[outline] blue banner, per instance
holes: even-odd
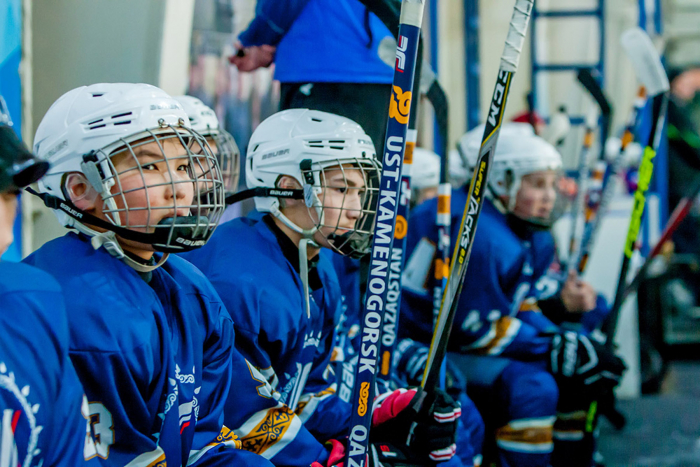
[[[22,51],[21,47],[22,35],[22,19],[21,0],[5,0],[4,4],[0,9],[0,93],[6,101],[10,115],[14,124],[13,129],[21,136],[21,82],[19,72]],[[18,211],[17,217],[14,227],[15,240],[2,257],[3,260],[16,261],[21,261],[21,211]]]

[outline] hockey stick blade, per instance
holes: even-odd
[[[527,30],[534,0],[516,0],[506,40],[496,84],[485,127],[482,143],[469,190],[456,245],[452,256],[449,274],[431,343],[422,382],[422,388],[434,389],[438,381],[441,363],[446,354],[448,341],[455,315],[463,282],[465,277],[478,220],[483,204],[489,170],[497,142],[512,78],[517,69],[521,51]]]
[[[633,66],[636,75],[638,79],[645,87],[648,95],[653,96],[669,90],[669,81],[659,57],[659,53],[646,32],[640,28],[636,27],[624,32],[621,37],[621,44]]]
[[[609,100],[605,94],[600,84],[603,78],[600,78],[597,70],[593,68],[583,68],[578,70],[577,79],[590,94],[596,102],[600,110],[602,121],[602,131],[600,139],[601,148],[600,159],[604,157],[605,144],[610,133],[612,122],[612,108]]]
[[[612,111],[609,100],[600,85],[598,79],[594,75],[595,69],[589,68],[582,68],[578,70],[577,79],[582,85],[591,95],[598,105],[602,116],[610,116]]]

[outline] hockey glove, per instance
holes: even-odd
[[[370,452],[364,464],[367,467],[425,467],[425,463],[416,463],[404,452],[387,443],[374,443],[370,445]],[[329,458],[324,464],[317,462],[312,463],[310,467],[344,467],[345,448],[344,444],[337,440],[331,440],[325,443],[327,448],[330,449]]]
[[[597,342],[584,335],[570,331],[553,336],[550,357],[550,370],[563,390],[585,390],[586,394],[595,398],[598,395],[606,394],[619,384],[626,367],[623,361],[613,353]]]
[[[397,375],[406,382],[408,386],[420,386],[429,352],[429,347],[425,345],[407,338],[400,341],[397,347],[396,356],[397,363],[396,368]],[[460,394],[466,391],[466,379],[459,369],[447,358],[446,364],[445,391],[456,400]]]
[[[375,399],[372,417],[371,441],[376,444],[390,446],[386,449],[400,449],[407,461],[419,464],[447,461],[453,457],[456,451],[456,438],[457,420],[461,415],[460,403],[454,401],[447,393],[438,389],[429,394],[420,389],[400,389],[380,396]]]

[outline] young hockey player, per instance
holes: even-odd
[[[583,333],[563,331],[540,313],[537,301],[541,292],[536,283],[552,262],[554,251],[552,235],[548,230],[555,216],[556,184],[562,158],[551,145],[536,135],[524,124],[512,123],[502,127],[493,161],[484,203],[450,341],[451,358],[466,375],[470,391],[495,439],[499,464],[505,466],[591,466],[594,449],[592,428],[595,413],[588,412],[596,398],[608,394],[619,381],[625,364]],[[420,284],[427,283],[436,231],[430,221],[435,218],[436,202],[430,201],[413,210],[408,236],[409,261],[426,271],[425,280],[407,283],[403,295],[403,321],[400,331],[417,340],[428,343],[432,330],[432,296]],[[561,298],[570,312],[583,312],[595,306],[595,294],[571,277],[562,289]],[[467,186],[453,190],[452,198],[452,242],[456,242],[459,220],[467,199]],[[476,161],[483,130],[477,128],[460,143],[472,168]],[[557,411],[560,417],[555,425]]]
[[[416,206],[428,199],[436,197],[439,183],[440,169],[440,157],[435,153],[427,149],[416,147],[413,152],[412,166],[411,171],[411,207]]]
[[[90,402],[84,414],[90,420],[90,435],[84,451],[85,459],[95,458],[108,465],[243,465],[258,466],[271,465],[260,456],[235,448],[241,444],[223,422],[223,411],[230,389],[241,406],[239,423],[230,427],[245,431],[246,424],[257,426],[270,411],[288,419],[289,430],[300,430],[301,422],[292,419],[273,397],[261,376],[251,368],[233,347],[233,325],[213,287],[195,267],[171,254],[206,244],[223,210],[223,180],[215,158],[202,137],[187,127],[187,115],[176,101],[158,88],[143,84],[98,84],[71,90],[56,101],[41,121],[35,139],[35,152],[53,166],[39,185],[38,193],[65,226],[77,230],[50,242],[25,261],[52,274],[62,286],[69,307],[70,356]],[[288,465],[309,465],[296,451]]]
[[[232,135],[222,128],[214,110],[207,106],[198,98],[191,96],[184,95],[175,97],[189,117],[189,124],[192,129],[204,137],[218,161],[224,182],[224,188],[227,193],[237,192],[240,172],[240,151]]]
[[[0,466],[75,466],[83,464],[83,449],[87,424],[81,413],[83,391],[68,355],[68,331],[63,297],[58,283],[46,273],[27,265],[0,261],[0,428]],[[0,256],[4,253],[13,239],[13,225],[17,208],[19,189],[38,180],[48,169],[48,164],[34,157],[19,140],[10,126],[0,124]]]
[[[320,248],[327,248],[344,255],[360,255],[369,250],[378,193],[379,167],[372,142],[359,125],[343,117],[318,111],[294,109],[277,113],[261,123],[251,138],[246,163],[246,178],[249,189],[254,190],[258,214],[254,218],[238,219],[222,225],[205,248],[184,255],[208,276],[233,314],[238,339],[237,344],[244,356],[260,370],[281,395],[280,400],[298,413],[306,428],[321,441],[344,439],[349,432],[350,406],[336,395],[335,377],[329,368],[334,342],[334,329],[340,316],[341,297],[339,283],[329,261],[319,257]],[[414,461],[447,460],[454,454],[454,423],[460,411],[447,395],[438,398],[427,421],[417,424],[415,441],[410,452],[402,452]],[[405,443],[412,420],[404,409],[417,391],[401,389],[378,398],[373,411],[374,433],[393,431],[393,444],[399,446]],[[333,465],[342,460],[343,444],[333,440],[329,460],[318,465]],[[393,452],[374,449],[384,466],[402,460],[390,457]],[[438,423],[439,414],[444,415],[445,423]]]

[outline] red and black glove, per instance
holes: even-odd
[[[421,464],[428,462],[443,462],[452,458],[456,451],[456,439],[457,421],[461,414],[461,406],[444,391],[437,389],[429,393],[420,389],[401,389],[377,397],[374,402],[370,439],[374,445],[386,445],[391,449],[398,448],[411,461]]]
[[[406,454],[411,451],[406,449],[402,450],[388,443],[372,443],[369,448],[370,453],[366,458],[364,465],[367,467],[425,467],[427,463],[416,461],[412,454]],[[325,443],[327,447],[330,451],[328,459],[325,463],[315,462],[311,464],[311,467],[344,467],[345,445],[337,440],[331,440]],[[434,463],[430,462],[431,466]]]
[[[446,393],[438,389],[429,394],[420,389],[399,389],[376,398],[373,405],[372,426],[370,434],[371,445],[365,466],[370,467],[418,467],[446,461],[452,458],[456,452],[456,437],[457,421],[461,414],[461,406]],[[314,462],[311,467],[342,467],[345,454],[345,444],[337,440],[330,440],[326,445],[330,452],[326,463]]]

